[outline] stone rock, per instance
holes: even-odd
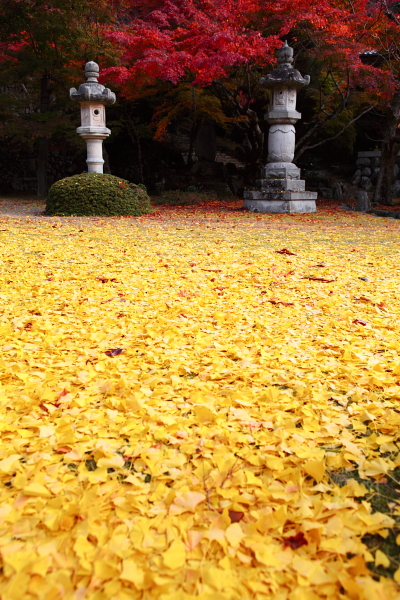
[[[234,195],[239,196],[241,195],[241,191],[243,190],[243,177],[239,175],[233,175],[228,177],[227,182],[230,189]]]
[[[371,168],[365,166],[361,173],[362,176],[370,177],[372,173],[372,172]]]
[[[371,159],[371,166],[372,168],[376,168],[380,166],[380,157],[375,157]]]
[[[342,186],[341,185],[339,182],[335,182],[332,184],[333,192],[333,199],[338,200],[342,200],[343,198]]]
[[[378,176],[380,169],[377,167],[373,169],[373,174],[372,172],[371,179],[370,177],[372,183],[375,183],[378,177]]]
[[[349,200],[355,198],[355,190],[353,186],[353,185],[346,183],[342,183],[342,187],[343,199]]]
[[[360,184],[361,178],[361,169],[357,169],[354,174],[353,177],[352,181],[352,185],[357,186]]]
[[[357,195],[357,203],[356,210],[360,212],[367,212],[370,208],[370,202],[369,197],[366,191],[359,191]]]
[[[319,188],[318,191],[318,193],[322,198],[327,199],[333,199],[333,189],[331,188]]]
[[[391,189],[392,193],[392,196],[395,198],[399,198],[400,196],[400,180],[396,180],[392,185]]]
[[[392,181],[394,182],[397,178],[399,174],[400,170],[398,165],[396,163],[393,167],[393,176]]]
[[[362,157],[357,159],[356,164],[358,166],[370,166],[371,162],[371,159],[366,157]]]
[[[373,188],[373,184],[371,182],[369,178],[364,176],[365,177],[361,177],[361,181],[360,184],[363,189],[367,191],[369,191]]]

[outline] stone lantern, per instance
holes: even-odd
[[[76,131],[82,138],[86,140],[87,150],[87,157],[88,173],[92,172],[103,173],[103,161],[102,144],[104,139],[110,135],[111,131],[106,126],[105,109],[105,105],[110,105],[115,103],[116,97],[112,91],[98,83],[99,67],[97,63],[91,61],[86,63],[85,68],[85,75],[87,82],[80,85],[78,91],[74,88],[70,88],[69,95],[71,100],[80,102],[81,110],[81,127],[78,127]]]
[[[260,83],[271,90],[270,109],[265,118],[270,125],[268,140],[268,163],[262,170],[262,179],[256,181],[256,189],[244,191],[244,207],[252,211],[267,213],[302,213],[315,212],[317,193],[305,191],[305,181],[300,179],[300,170],[293,162],[295,146],[295,131],[294,124],[301,118],[301,114],[296,110],[296,103],[297,89],[309,84],[310,76],[302,77],[299,72],[292,66],[293,58],[293,49],[285,42],[284,46],[277,51],[276,55],[279,65],[269,75],[260,79]]]

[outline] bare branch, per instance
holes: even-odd
[[[307,149],[311,149],[322,145],[327,142],[331,141],[337,138],[349,127],[360,118],[365,114],[374,108],[377,105],[373,105],[368,108],[362,112],[353,119],[343,127],[340,131],[340,132],[333,136],[324,140],[313,145],[308,146]]]

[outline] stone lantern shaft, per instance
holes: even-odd
[[[85,74],[87,81],[79,86],[78,92],[74,87],[70,89],[69,94],[71,100],[80,102],[81,110],[81,126],[77,128],[77,132],[82,138],[86,140],[87,150],[87,157],[88,173],[92,172],[103,173],[103,161],[102,144],[104,139],[110,135],[111,131],[106,126],[105,105],[110,105],[115,103],[116,97],[112,91],[98,83],[99,67],[95,62],[89,61],[85,66]]]
[[[244,194],[244,206],[252,211],[285,213],[290,212],[314,212],[316,208],[315,202],[317,194],[313,192],[305,192],[305,181],[300,179],[300,170],[293,162],[295,146],[295,131],[294,124],[301,118],[301,114],[296,110],[297,89],[309,84],[310,76],[303,77],[292,65],[293,61],[293,49],[285,42],[284,46],[279,49],[276,53],[278,65],[270,74],[260,80],[260,83],[271,90],[270,103],[270,109],[266,115],[266,119],[270,125],[268,139],[268,162],[262,170],[262,179],[256,181],[256,190],[246,190]]]

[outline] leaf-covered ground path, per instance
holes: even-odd
[[[400,597],[396,581],[400,582],[398,556],[364,543],[368,535],[384,542],[399,522],[400,506],[389,498],[382,514],[373,508],[370,482],[395,481],[400,459],[399,222],[342,211],[322,205],[316,215],[257,215],[239,210],[240,203],[214,204],[207,207],[161,210],[142,219],[66,219],[31,216],[0,207],[0,429],[0,550],[1,558],[0,593],[2,600],[129,600],[241,600],[252,599],[297,600],[391,600]]]

